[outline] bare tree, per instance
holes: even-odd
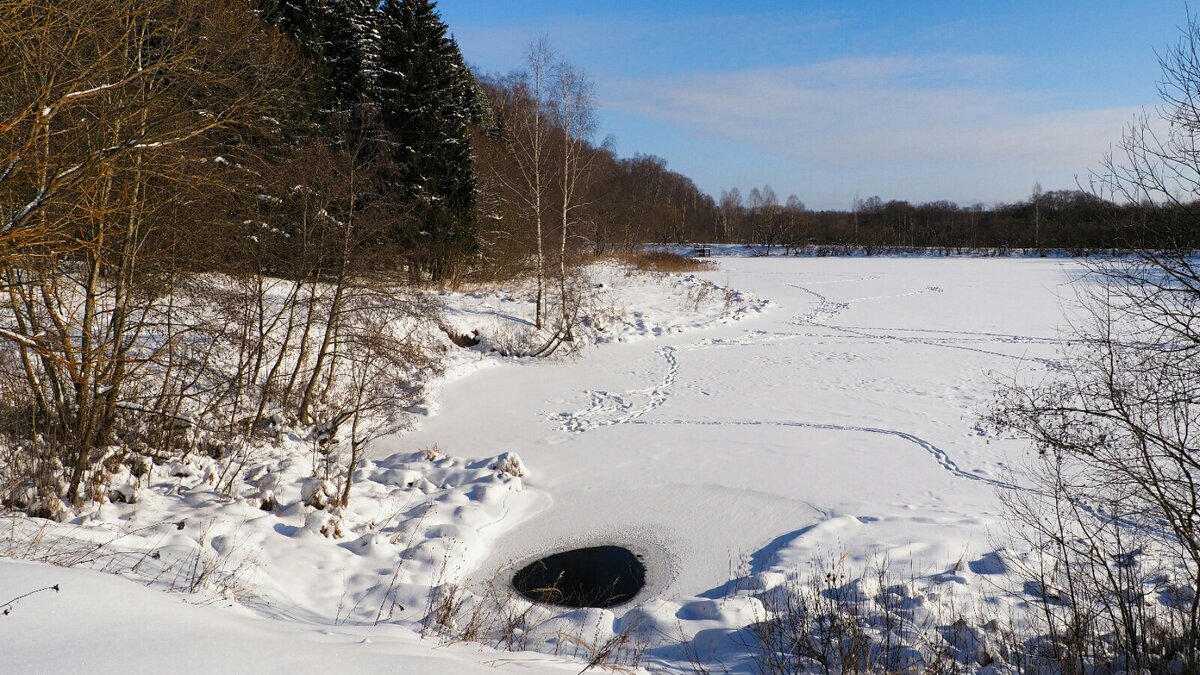
[[[558,58],[547,39],[543,37],[527,46],[525,69],[510,76],[499,89],[501,97],[498,111],[505,140],[509,149],[509,157],[517,169],[514,176],[500,168],[492,172],[523,207],[523,211],[532,223],[535,240],[535,274],[536,280],[535,327],[542,328],[544,322],[546,274],[544,224],[546,191],[550,186],[550,141],[554,130],[551,120],[547,118],[548,97],[551,91],[553,71]]]
[[[221,1],[200,7],[161,0],[149,2],[63,3],[28,0],[2,17],[27,23],[19,49],[5,45],[0,134],[6,164],[0,171],[0,196],[14,208],[0,207],[0,227],[8,246],[4,273],[10,320],[0,332],[15,348],[39,430],[67,469],[66,499],[77,500],[94,451],[110,443],[118,410],[140,411],[145,407],[124,397],[132,371],[152,361],[143,340],[149,321],[157,319],[171,280],[172,231],[188,221],[182,207],[189,199],[192,210],[206,191],[224,192],[225,167],[236,163],[219,155],[221,142],[236,162],[251,160],[252,137],[283,117],[285,92],[295,83],[282,65],[285,54],[275,35],[258,27],[243,4]],[[236,138],[245,142],[241,151],[228,142]]]
[[[788,196],[784,209],[783,244],[787,253],[790,254],[801,249],[805,245],[806,237],[804,230],[804,214],[807,206],[794,194]]]
[[[1041,208],[1044,193],[1040,182],[1035,182],[1031,194],[1031,200],[1034,210],[1034,248],[1041,254]]]
[[[732,241],[739,235],[740,225],[744,209],[742,197],[737,187],[722,191],[719,204],[719,216],[723,241],[727,243]]]
[[[772,250],[785,242],[786,236],[787,220],[784,216],[784,210],[774,189],[768,185],[764,185],[761,191],[756,187],[751,191],[750,206],[753,218],[753,239],[762,249],[763,255],[769,255]]]
[[[1032,473],[1038,492],[1007,497],[1018,531],[1033,547],[1037,595],[1055,659],[1066,672],[1080,672],[1118,659],[1126,670],[1193,672],[1200,668],[1200,507],[1197,434],[1200,429],[1200,271],[1191,251],[1179,247],[1134,249],[1134,256],[1092,264],[1081,291],[1088,316],[1059,376],[1043,384],[1009,387],[994,412],[997,423],[1032,440],[1039,451]],[[1092,181],[1098,191],[1138,203],[1148,200],[1173,205],[1153,227],[1165,242],[1200,224],[1191,207],[1200,191],[1200,68],[1200,24],[1191,16],[1179,43],[1160,56],[1163,132],[1147,117],[1134,122],[1123,137],[1118,158],[1110,156]]]
[[[561,59],[555,63],[549,103],[552,118],[562,135],[558,170],[560,246],[559,252],[560,329],[569,340],[575,314],[578,310],[578,298],[573,299],[568,291],[567,258],[569,233],[578,220],[578,212],[586,205],[583,187],[596,152],[588,142],[595,129],[595,108],[594,85],[582,70]]]

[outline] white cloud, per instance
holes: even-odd
[[[1095,165],[1139,109],[1127,107],[1076,109],[1032,92],[1014,92],[984,85],[1007,66],[1004,58],[971,55],[938,57],[876,57],[833,60],[799,67],[689,74],[669,77],[608,83],[605,106],[662,120],[806,163],[844,168],[920,162],[985,166],[995,169],[1083,173]]]

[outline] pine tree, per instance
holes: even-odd
[[[473,217],[476,190],[468,126],[482,117],[484,108],[472,75],[464,64],[462,56],[431,0],[385,0],[381,8],[381,49],[379,79],[380,113],[383,124],[396,138],[396,164],[402,168],[396,187],[413,208],[420,226],[406,239],[420,263],[436,277],[445,273],[447,264],[456,256],[474,252],[476,245]]]

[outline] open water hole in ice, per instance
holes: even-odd
[[[607,545],[569,550],[544,557],[529,564],[515,573],[512,585],[525,597],[536,602],[571,607],[612,607],[632,599],[645,585],[646,568],[640,558],[628,549],[619,546]]]

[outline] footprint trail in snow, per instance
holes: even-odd
[[[667,364],[667,370],[661,381],[651,387],[621,392],[611,392],[599,390],[588,390],[589,408],[575,412],[565,412],[558,415],[565,431],[579,433],[600,427],[629,423],[662,406],[668,400],[669,391],[674,384],[678,373],[678,362],[675,355],[676,348],[667,346],[657,350]]]
[[[960,478],[1008,488],[1014,485],[963,469],[952,459],[947,451],[927,440],[902,430],[877,427],[791,420],[646,420],[645,416],[669,403],[680,371],[679,354],[723,348],[775,345],[827,335],[810,332],[788,332],[748,330],[743,335],[732,338],[709,338],[685,345],[660,347],[658,353],[665,363],[665,371],[657,382],[647,387],[622,391],[588,390],[588,407],[574,412],[562,412],[555,415],[566,433],[584,433],[598,428],[626,424],[696,426],[781,426],[855,433],[888,435],[910,442],[928,454],[946,471]],[[887,300],[944,292],[940,286],[928,286],[912,292],[854,298],[846,301],[835,301],[807,286],[811,285],[868,281],[873,277],[786,285],[816,299],[816,305],[786,321],[786,325],[833,331],[860,344],[907,344],[971,351],[993,356],[1039,363],[1050,368],[1057,367],[1057,360],[1008,354],[983,348],[987,345],[1011,344],[1058,345],[1063,341],[1057,339],[997,333],[903,328],[880,328],[835,325],[830,323],[856,303]]]

